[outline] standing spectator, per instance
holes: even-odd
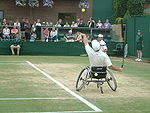
[[[96,28],[103,28],[104,27],[102,23],[101,24],[101,20],[98,20],[97,25],[96,23]]]
[[[12,55],[15,55],[15,53],[14,49],[17,49],[17,55],[21,54],[20,53],[20,50],[21,46],[20,48],[21,41],[21,37],[20,39],[19,34],[16,34],[15,38],[13,39],[13,43],[10,47],[12,52]]]
[[[142,61],[142,48],[144,47],[143,42],[143,37],[140,30],[138,30],[136,38],[136,41],[137,53],[138,58],[134,60],[137,61]]]
[[[98,40],[100,44],[100,50],[104,52],[105,54],[108,50],[105,42],[103,39],[103,35],[101,34],[98,35]]]
[[[31,32],[31,25],[28,19],[26,19],[26,24],[24,25],[25,27],[25,38],[26,40],[30,40]]]
[[[3,39],[6,40],[10,40],[10,30],[7,25],[6,25],[3,30]]]
[[[41,39],[41,24],[40,19],[37,19],[36,25],[36,29],[37,39]]]
[[[16,27],[15,25],[12,30],[11,28],[11,36],[13,40],[14,38],[16,35],[16,33],[17,35],[19,31]]]
[[[14,22],[14,26],[18,27],[19,29],[20,27],[20,23],[18,19],[17,19],[15,23]]]
[[[70,27],[69,23],[67,21],[64,26],[65,27]]]
[[[26,25],[25,19],[22,19],[21,23],[20,21],[20,25],[21,37],[23,39],[25,39],[25,23]]]
[[[85,27],[85,22],[84,24],[83,19],[80,19],[80,23],[79,21],[78,27]]]
[[[42,32],[44,33],[45,41],[48,42],[50,32],[48,28],[47,28]]]
[[[54,28],[53,27],[50,33],[50,38],[49,36],[50,41],[58,42],[57,35],[58,32],[56,32],[58,31]]]
[[[94,28],[96,23],[95,22],[93,18],[92,19],[92,16],[88,22],[88,27],[90,28]]]
[[[104,28],[111,28],[111,24],[110,24],[108,19],[106,19],[106,22],[104,24]]]
[[[34,21],[31,28],[31,32],[36,32],[36,22]]]
[[[78,27],[78,26],[73,20],[71,26],[72,27]]]

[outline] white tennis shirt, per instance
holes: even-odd
[[[112,64],[110,59],[107,54],[101,51],[95,52],[88,44],[87,46],[86,44],[85,49],[88,55],[90,63],[90,66],[103,67],[105,66],[106,67],[113,65]]]

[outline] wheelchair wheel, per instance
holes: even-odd
[[[88,68],[84,68],[80,73],[77,80],[76,85],[76,91],[80,91],[85,85],[86,83],[87,85],[87,80],[86,82],[87,78],[87,76],[89,71]]]
[[[107,70],[106,80],[110,88],[114,91],[116,91],[117,87],[117,83],[115,78],[113,74],[110,70]]]

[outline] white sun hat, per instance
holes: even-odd
[[[100,50],[100,45],[98,41],[97,40],[93,40],[92,43],[92,47],[94,51],[96,51]]]

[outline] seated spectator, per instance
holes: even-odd
[[[13,39],[13,43],[10,47],[11,49],[12,55],[15,55],[15,49],[17,49],[17,55],[21,54],[20,53],[20,51],[21,45],[20,47],[21,41],[21,37],[20,39],[19,34],[16,34],[15,38]]]
[[[96,23],[95,22],[93,18],[91,17],[87,24],[88,24],[89,29],[90,28],[94,28]]]
[[[12,30],[11,28],[11,36],[13,40],[15,36],[19,31],[16,27],[15,25]]]
[[[10,40],[10,30],[7,25],[6,25],[3,30],[2,32],[3,34],[3,39],[6,40]]]
[[[110,24],[108,19],[106,19],[106,22],[104,24],[104,28],[111,28],[111,24]]]
[[[37,19],[36,26],[41,26],[41,24],[40,19]]]
[[[104,28],[103,23],[102,25],[101,20],[98,20],[97,25],[96,23],[96,28]]]
[[[14,26],[18,27],[19,29],[20,27],[20,23],[18,19],[17,19],[15,23],[14,22]]]
[[[36,32],[36,23],[35,20],[31,27],[31,32]]]
[[[58,42],[57,35],[58,32],[57,31],[55,28],[51,28],[53,29],[51,30],[49,40],[51,41]]]
[[[53,27],[53,23],[51,21],[49,24],[50,27]]]
[[[78,27],[78,26],[73,20],[71,26],[72,27]]]
[[[43,32],[45,39],[46,42],[48,42],[50,32],[48,28],[46,28]]]
[[[78,27],[85,27],[85,22],[84,24],[83,19],[80,19],[80,22],[78,23]]]
[[[61,25],[59,21],[57,21],[55,27],[61,27]]]
[[[80,35],[80,32],[77,32],[75,36],[75,41],[78,42],[82,42],[82,35]]]
[[[34,42],[36,40],[37,36],[35,32],[33,32],[31,33],[30,42]]]
[[[47,22],[46,21],[45,26],[49,26],[49,22]]]
[[[3,19],[2,25],[4,26],[8,25],[7,20],[5,19]]]
[[[65,27],[70,27],[69,23],[67,21],[64,26]]]
[[[74,42],[75,35],[72,34],[72,30],[70,30],[69,29],[68,34],[65,34],[67,35],[63,38],[67,41],[65,42]]]

